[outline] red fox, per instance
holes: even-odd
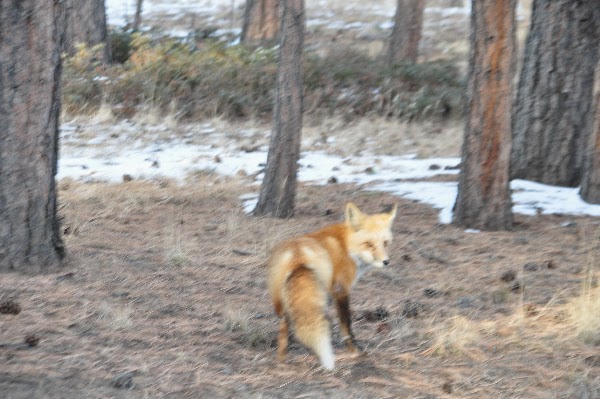
[[[349,306],[349,292],[358,279],[371,267],[380,268],[389,264],[387,248],[392,239],[391,226],[396,214],[397,205],[388,213],[369,215],[362,213],[354,203],[347,203],[345,210],[345,222],[328,226],[314,232],[282,242],[273,249],[269,262],[268,286],[276,314],[280,317],[278,343],[278,357],[280,361],[284,360],[288,344],[288,333],[290,323],[297,339],[316,354],[325,370],[333,370],[335,361],[329,323],[326,317],[326,308],[329,296],[335,301],[344,342],[350,352],[359,352],[351,328],[351,318]]]

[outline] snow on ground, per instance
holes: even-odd
[[[363,21],[348,22],[342,19],[342,13],[372,16],[387,21],[378,23],[380,29],[390,29],[393,25],[392,19],[395,13],[396,1],[380,1],[376,3],[359,1],[351,1],[341,6],[330,0],[308,0],[306,6],[308,27],[323,27],[334,30],[342,29],[349,30],[363,28],[371,23]],[[210,19],[223,12],[231,14],[232,10],[237,11],[246,4],[244,0],[144,0],[143,7],[143,18],[160,16],[172,21],[179,20],[187,15],[193,14],[206,17]],[[110,26],[123,26],[127,23],[132,21],[136,6],[136,0],[106,0],[107,19]],[[425,9],[426,15],[433,15],[444,18],[451,16],[468,16],[470,12],[470,6],[445,8],[437,7],[429,7]],[[177,37],[188,36],[177,29],[173,31]],[[227,26],[231,22],[225,22]]]
[[[209,124],[201,125],[174,139],[165,125],[142,127],[130,122],[121,122],[113,125],[103,125],[90,129],[67,123],[62,125],[58,180],[67,177],[83,181],[121,182],[125,174],[137,179],[147,179],[159,176],[172,178],[183,182],[187,176],[199,171],[208,171],[231,176],[240,174],[253,177],[254,185],[260,184],[268,150],[265,145],[247,150],[240,146],[241,137],[219,132]],[[371,155],[360,155],[345,158],[322,151],[303,151],[299,163],[299,180],[311,184],[327,184],[332,178],[339,183],[355,183],[367,190],[383,191],[428,204],[440,210],[440,223],[450,223],[457,190],[457,182],[414,181],[442,174],[458,174],[456,167],[460,162],[460,158],[440,158],[418,159],[413,155],[383,156]],[[600,205],[590,205],[581,200],[578,194],[579,189],[551,186],[523,180],[513,180],[511,184],[514,212],[527,215],[561,213],[559,214],[600,216]],[[256,194],[250,194],[242,197],[245,210],[251,212],[256,202]],[[241,136],[251,140],[255,132],[241,132]]]

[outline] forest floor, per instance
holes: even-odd
[[[32,277],[6,273],[0,280],[0,303],[12,301],[20,306],[19,314],[0,314],[0,389],[3,398],[209,398],[453,398],[597,398],[600,393],[600,362],[597,331],[579,333],[598,321],[590,319],[600,306],[598,296],[581,296],[587,274],[597,268],[598,219],[560,215],[517,216],[514,231],[469,233],[454,226],[438,224],[437,212],[426,205],[344,184],[299,187],[297,216],[288,220],[253,217],[243,213],[239,197],[249,189],[241,180],[208,173],[183,186],[168,180],[134,181],[115,184],[62,181],[59,186],[63,233],[68,251],[67,263],[59,273]],[[286,362],[278,363],[275,358],[276,323],[265,285],[267,252],[276,241],[340,219],[344,203],[351,200],[368,212],[378,212],[391,203],[399,202],[389,267],[366,274],[351,294],[355,334],[366,353],[358,358],[344,354],[337,321],[333,321],[337,363],[335,372],[323,372],[314,356],[293,341]]]
[[[600,398],[599,312],[600,294],[597,287],[599,222],[596,217],[561,214],[525,216],[517,213],[513,231],[473,233],[439,221],[439,211],[413,200],[371,190],[370,186],[344,183],[299,186],[297,214],[287,221],[246,215],[240,197],[259,188],[246,173],[224,176],[209,168],[189,173],[186,179],[161,177],[159,173],[142,180],[124,165],[114,179],[61,178],[58,185],[60,214],[67,255],[64,267],[55,273],[38,276],[7,274],[0,276],[0,398],[382,398]],[[314,356],[292,340],[285,363],[275,361],[277,322],[266,289],[266,257],[274,242],[341,220],[343,205],[351,200],[367,212],[378,212],[394,202],[400,205],[390,252],[391,266],[365,274],[350,296],[355,334],[365,353],[360,356],[345,355],[334,311],[330,308],[337,361],[335,372],[323,372]],[[334,120],[308,123],[304,133],[311,151],[324,150],[342,157],[356,158],[355,147],[377,155],[412,153],[421,158],[459,156],[462,126],[459,122],[405,124],[364,119],[347,124]],[[158,130],[138,122],[128,127],[107,119],[80,129],[76,122],[64,126],[61,154],[77,154],[77,146],[106,151],[107,157],[128,140],[109,148],[97,137],[128,138],[134,133],[141,142],[162,143],[173,130],[188,140],[184,126]],[[434,57],[443,49],[465,56],[465,16],[461,11],[446,25],[430,18],[447,14],[430,9],[425,25],[447,33],[426,32],[424,55]],[[323,29],[333,46],[345,40],[379,51],[386,35],[374,24],[375,37],[363,32],[357,23],[348,36],[343,29]],[[249,126],[217,125],[196,127],[196,131],[232,131],[232,135],[211,139],[236,141],[236,151],[259,140],[265,146],[267,127],[250,126],[261,134],[244,135]],[[455,173],[428,177],[428,181],[456,181]],[[197,134],[191,140],[196,144],[220,145]],[[450,43],[434,44],[429,38],[457,39]],[[394,12],[369,17],[382,22]],[[352,24],[353,13],[345,13],[343,20]]]

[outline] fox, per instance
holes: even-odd
[[[397,204],[388,212],[370,215],[362,212],[356,205],[350,202],[345,206],[343,222],[326,226],[313,232],[284,241],[274,247],[268,261],[268,270],[267,283],[275,313],[279,318],[279,329],[277,343],[277,359],[284,362],[287,352],[290,326],[298,341],[316,355],[324,369],[332,371],[335,367],[335,359],[331,338],[330,324],[326,315],[327,306],[331,298],[335,302],[343,342],[350,353],[361,353],[351,328],[351,313],[349,303],[350,290],[364,273],[371,268],[381,268],[389,264],[388,248],[392,240],[392,224],[397,212]]]

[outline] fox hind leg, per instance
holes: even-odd
[[[284,361],[286,356],[288,344],[289,334],[289,325],[286,317],[284,315],[280,320],[279,324],[278,347],[277,352],[277,356],[279,361]]]

